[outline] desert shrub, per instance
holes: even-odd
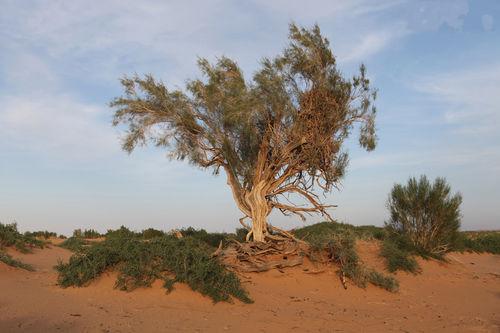
[[[106,239],[113,238],[142,238],[142,234],[132,231],[126,227],[122,225],[119,229],[113,230],[109,229],[105,235],[104,235]]]
[[[324,222],[303,228],[294,231],[295,236],[299,237],[307,241],[311,248],[310,258],[314,261],[325,252],[327,253],[329,260],[335,263],[339,266],[339,273],[352,280],[355,285],[364,288],[370,283],[383,288],[392,292],[397,291],[399,285],[396,279],[391,277],[367,268],[361,263],[355,248],[356,238],[366,237],[376,231],[376,227],[372,228],[356,229],[356,227],[344,224]]]
[[[248,232],[248,230],[244,228],[238,228],[235,230],[234,239],[240,242],[244,242],[246,240],[246,236]],[[229,236],[228,238],[229,240],[231,236]]]
[[[142,238],[147,239],[151,239],[157,237],[161,237],[165,235],[166,234],[162,231],[151,228],[149,228],[144,230],[143,230],[141,234],[142,234]]]
[[[339,232],[344,231],[350,231],[356,238],[363,239],[376,239],[381,240],[385,238],[386,232],[384,228],[371,225],[360,226],[356,226],[348,224],[335,222],[322,222],[311,225],[293,230],[293,234],[297,237],[301,239],[305,239],[317,237],[323,235],[328,235]]]
[[[380,255],[385,259],[387,268],[390,272],[394,272],[399,270],[406,271],[416,274],[421,269],[410,251],[406,247],[402,247],[396,242],[392,239],[385,239],[382,244]]]
[[[61,234],[57,237],[60,239],[67,239],[67,237],[65,235]]]
[[[93,229],[86,229],[82,231],[81,229],[75,229],[73,232],[73,237],[76,237],[90,239],[98,238],[104,236],[100,234],[100,233]]]
[[[8,224],[4,224],[0,223],[0,249],[6,247],[13,246],[19,251],[23,253],[28,253],[32,252],[32,248],[43,248],[46,243],[40,240],[33,236],[29,235],[24,235],[20,233],[17,229],[17,223]]]
[[[462,199],[460,194],[451,195],[451,189],[444,178],[437,178],[432,185],[426,176],[421,176],[419,180],[411,177],[406,185],[395,184],[391,191],[387,204],[390,211],[390,220],[386,224],[387,228],[392,232],[407,236],[416,248],[421,249],[422,253],[441,254],[449,250],[458,235],[460,224],[460,207]]]
[[[24,269],[30,271],[34,271],[34,270],[33,266],[22,262],[18,260],[13,258],[8,254],[0,250],[0,262],[2,262],[10,266],[19,268]]]
[[[240,281],[234,273],[228,271],[219,263],[218,259],[211,256],[212,248],[203,241],[191,236],[186,236],[180,239],[167,235],[153,238],[149,241],[145,241],[126,228],[122,228],[117,231],[109,233],[105,241],[93,244],[72,256],[67,264],[60,263],[55,267],[59,273],[58,283],[62,286],[84,286],[106,270],[114,268],[118,270],[119,274],[115,287],[124,290],[132,290],[138,287],[150,286],[155,279],[163,279],[165,288],[171,290],[175,282],[183,282],[188,284],[192,289],[210,297],[215,301],[229,301],[231,296],[235,297],[245,302],[251,302],[246,292],[241,286]]]
[[[52,237],[57,237],[57,234],[54,232],[50,232],[46,230],[44,231],[39,231],[29,232],[25,232],[24,235],[28,237],[38,237],[46,239],[48,239]]]
[[[198,230],[191,227],[181,230],[182,235],[195,238],[201,241],[206,243],[212,247],[218,247],[221,241],[224,243],[231,235],[226,233],[210,233],[203,229]]]
[[[457,251],[469,251],[482,253],[485,252],[496,254],[500,254],[500,232],[496,231],[485,231],[481,232],[461,232],[459,236],[455,241],[453,245],[453,249]]]
[[[84,239],[85,238],[72,236],[66,239],[61,243],[58,246],[69,250],[73,252],[77,252],[81,251],[84,247],[88,245],[88,242]]]

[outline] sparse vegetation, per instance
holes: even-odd
[[[500,254],[500,231],[482,231],[480,232],[461,232],[459,236],[454,243],[454,250],[459,251],[469,251],[481,253],[485,252],[490,253],[496,254]]]
[[[0,223],[0,261],[8,265],[32,271],[35,269],[32,266],[24,263],[14,258],[5,252],[5,247],[13,247],[17,250],[23,253],[31,253],[34,247],[42,248],[46,243],[28,234],[22,234],[19,232],[15,223],[7,224]]]
[[[385,239],[382,244],[381,249],[380,255],[384,258],[386,262],[387,268],[390,272],[395,272],[399,270],[410,272],[415,274],[419,272],[420,268],[411,251],[404,247],[393,239]]]
[[[370,283],[393,292],[398,290],[399,285],[396,279],[371,269],[366,268],[361,262],[355,248],[356,238],[367,239],[378,239],[383,238],[384,233],[383,229],[373,226],[364,226],[358,227],[341,223],[323,222],[313,225],[295,230],[294,235],[305,240],[310,244],[312,252],[311,259],[316,260],[326,251],[329,260],[339,265],[340,268],[339,273],[349,278],[358,286],[364,288]]]
[[[31,253],[33,248],[44,248],[45,242],[36,238],[36,237],[29,235],[23,235],[18,231],[16,223],[8,224],[4,224],[0,223],[0,249],[7,247],[13,246],[19,251],[23,253]]]
[[[86,229],[82,231],[81,229],[75,229],[73,232],[73,237],[75,237],[89,239],[99,238],[103,236],[100,233],[93,229]]]
[[[2,262],[10,266],[23,269],[30,271],[34,271],[35,270],[32,265],[27,264],[13,258],[8,254],[0,250],[0,262]]]
[[[48,239],[52,237],[57,237],[57,234],[54,232],[50,232],[46,230],[44,231],[39,231],[29,232],[25,232],[24,235],[28,237],[36,237],[41,238]]]
[[[123,227],[115,231],[109,232],[106,240],[82,248],[70,258],[69,263],[59,263],[56,267],[59,273],[59,284],[64,287],[85,285],[108,269],[116,269],[120,272],[115,287],[125,290],[132,290],[138,287],[150,286],[155,279],[163,279],[165,288],[171,290],[175,282],[183,282],[188,284],[192,289],[210,297],[216,302],[221,301],[230,301],[231,297],[237,298],[244,302],[251,302],[246,292],[241,286],[240,281],[234,273],[228,271],[211,255],[213,248],[206,243],[196,238],[189,236],[178,239],[170,235],[165,235],[145,241],[135,233]]]
[[[73,236],[71,237],[66,239],[61,243],[59,245],[60,247],[65,248],[69,250],[74,252],[78,252],[82,250],[88,243],[86,240],[81,237],[77,237]]]

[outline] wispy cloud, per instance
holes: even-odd
[[[459,126],[462,133],[468,132],[475,133],[479,132],[484,134],[496,130],[496,125],[500,120],[500,76],[500,63],[493,63],[493,64],[474,66],[474,67],[463,70],[432,74],[424,76],[416,80],[414,86],[416,90],[427,94],[437,102],[440,102],[444,109],[444,120],[451,124]]]
[[[0,129],[0,146],[4,149],[11,149],[20,150],[26,153],[32,153],[77,161],[99,158],[113,151],[118,151],[119,147],[116,143],[116,139],[109,122],[102,121],[103,107],[80,102],[70,95],[49,94],[51,95],[40,95],[0,97]]]

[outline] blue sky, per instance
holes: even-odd
[[[117,1],[0,1],[0,222],[17,221],[22,229],[46,229],[68,233],[77,228],[95,228],[102,231],[124,225],[137,229],[148,227],[168,229],[192,225],[210,230],[233,231],[239,215],[223,176],[215,177],[210,173],[167,158],[165,152],[152,149],[137,150],[130,156],[120,150],[120,132],[110,124],[112,113],[106,103],[122,93],[118,80],[123,74],[152,73],[172,87],[182,87],[187,79],[199,76],[195,63],[198,55],[213,60],[224,54],[238,61],[248,78],[258,67],[260,58],[275,56],[286,44],[288,23],[292,21],[307,26],[318,23],[337,57],[339,66],[346,75],[352,74],[362,61],[366,64],[370,78],[379,90],[377,127],[380,140],[376,150],[368,153],[358,148],[355,138],[346,145],[352,160],[340,190],[327,195],[324,201],[340,206],[330,214],[348,223],[382,225],[387,216],[386,199],[393,184],[421,174],[446,177],[454,190],[463,193],[463,229],[500,228],[500,55],[500,1],[415,1],[396,0],[310,1]],[[300,220],[272,214],[269,222],[284,227],[300,226]]]

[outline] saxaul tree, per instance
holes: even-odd
[[[110,105],[115,109],[114,125],[125,124],[127,128],[122,147],[130,153],[137,145],[151,144],[167,148],[173,158],[184,160],[202,168],[210,168],[216,174],[224,170],[235,201],[244,216],[239,220],[248,230],[247,240],[264,242],[275,237],[266,219],[274,208],[286,215],[294,214],[305,220],[305,215],[317,213],[331,220],[328,209],[316,192],[328,192],[338,186],[348,163],[348,154],[342,150],[343,143],[353,130],[358,129],[360,145],[370,152],[376,146],[374,101],[377,93],[370,86],[364,65],[360,66],[359,74],[346,79],[339,70],[327,39],[323,37],[317,25],[310,29],[301,28],[292,23],[289,28],[289,44],[275,59],[262,59],[260,68],[250,81],[246,80],[236,62],[226,57],[220,57],[214,65],[202,58],[197,62],[204,78],[188,81],[184,90],[169,90],[163,82],[150,75],[123,78],[124,95],[113,100]],[[244,223],[246,218],[251,219],[251,226]]]

